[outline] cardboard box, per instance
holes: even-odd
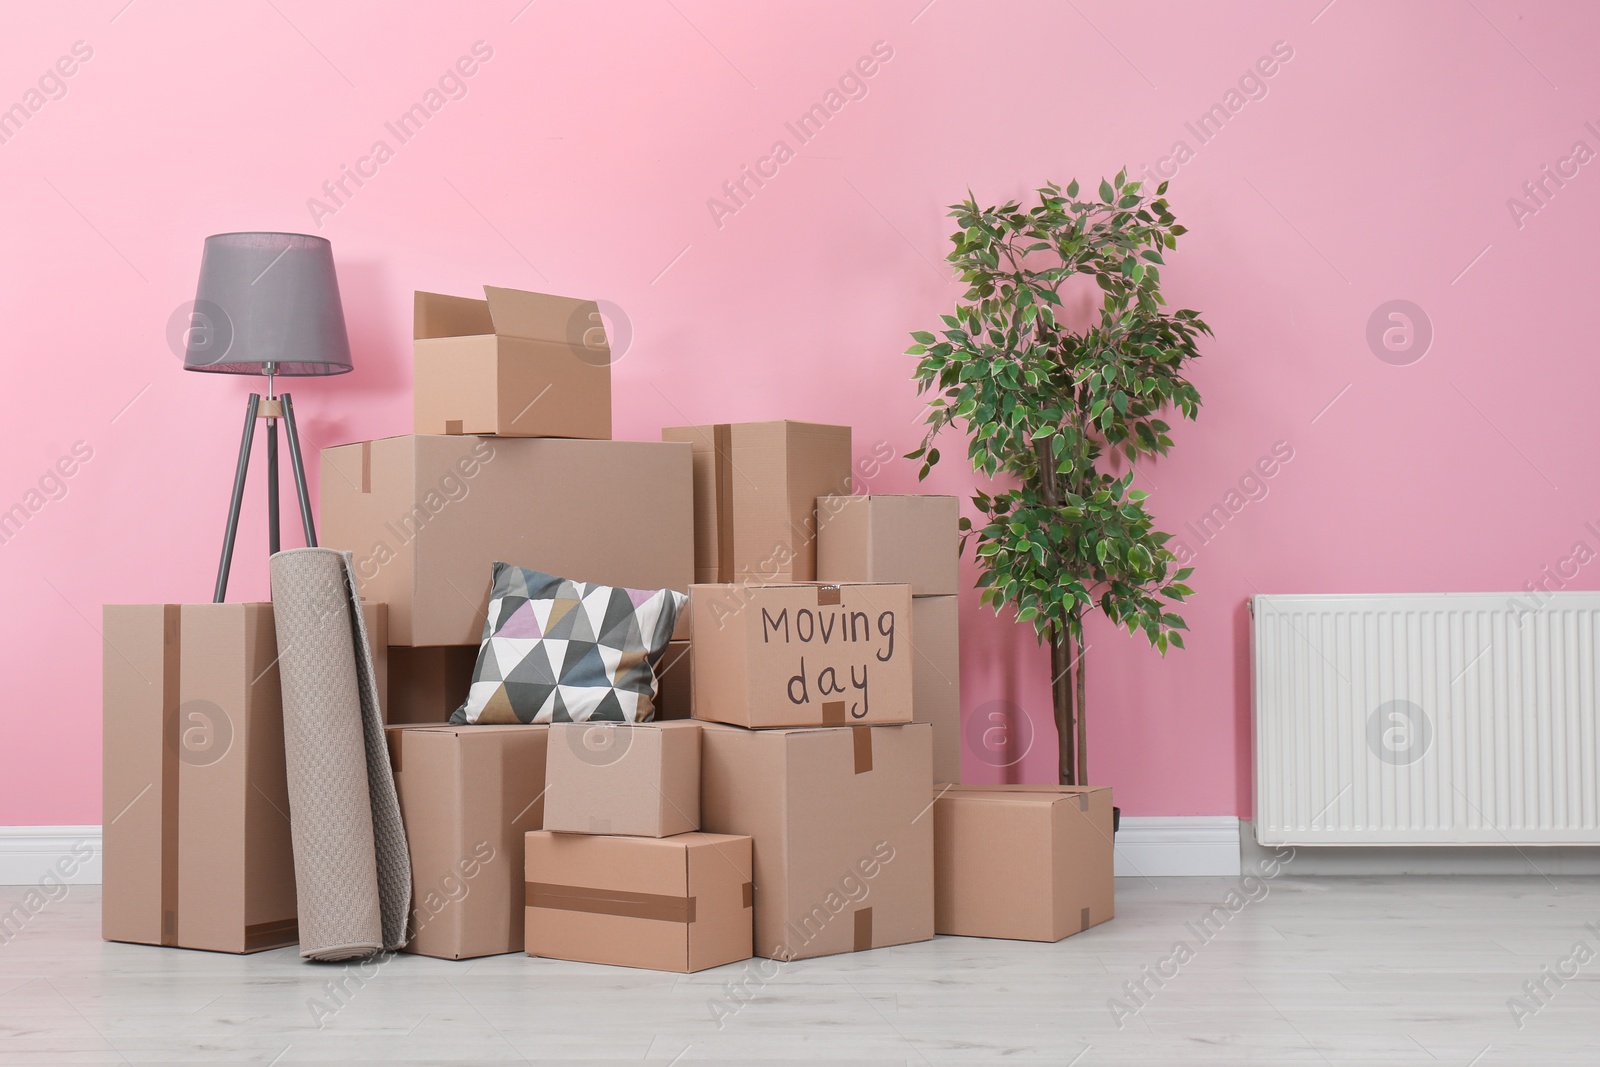
[[[1114,917],[1112,792],[1109,788],[1036,785],[972,786],[945,788],[934,803],[936,902],[936,931],[941,934],[1054,942]]]
[[[750,958],[752,943],[752,871],[750,838],[696,832],[661,838],[559,834],[543,831],[526,835],[526,951],[531,956],[690,973]]]
[[[913,721],[929,723],[933,729],[933,773],[935,782],[954,783],[961,781],[961,756],[962,748],[959,655],[959,611],[957,596],[929,596],[912,598],[913,666]]]
[[[406,951],[449,960],[522,951],[524,937],[521,883],[525,834],[542,826],[548,727],[542,725],[391,725],[386,732],[411,859],[413,884],[411,935]]]
[[[959,591],[959,506],[955,496],[927,495],[860,495],[820,497],[817,502],[818,542],[817,579],[830,582],[878,582],[910,585],[914,596],[956,595]]]
[[[486,286],[484,300],[416,292],[414,314],[414,431],[419,434],[492,434],[501,436],[606,439],[611,438],[610,353],[596,302]]]
[[[815,504],[819,496],[851,492],[852,483],[851,429],[846,426],[784,421],[665,428],[662,440],[690,443],[694,448],[695,581],[707,583],[751,583],[809,581],[816,579]]]
[[[894,726],[761,730],[707,724],[702,734],[702,824],[710,831],[748,835],[755,840],[755,955],[786,961],[926,940],[933,936],[933,844],[930,728],[923,723]]]
[[[393,646],[388,650],[389,700],[387,723],[394,724],[442,723],[464,702],[469,691],[479,649],[477,643],[472,645],[415,647]]]
[[[545,829],[560,832],[655,837],[666,837],[700,829],[700,724],[692,721],[633,723],[552,723],[546,768]]]
[[[689,609],[695,652],[692,713],[696,718],[754,727],[895,723],[912,721],[913,623],[909,588],[902,585],[695,585],[691,587]]]
[[[482,639],[493,562],[500,561],[572,579],[642,589],[687,589],[694,568],[691,449],[672,443],[438,436],[404,436],[323,449],[321,456],[321,532],[324,545],[351,550],[363,596],[389,604],[390,642],[406,646],[477,645]]]
[[[657,720],[681,720],[691,717],[692,699],[692,646],[690,641],[671,641],[657,668]],[[682,614],[686,621],[688,613],[686,609]]]
[[[103,857],[102,934],[106,939],[246,954],[297,942],[297,915],[275,630],[270,603],[106,605],[103,610]]]

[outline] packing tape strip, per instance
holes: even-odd
[[[177,946],[177,916],[179,901],[179,778],[181,742],[180,696],[181,638],[181,607],[175,604],[163,605],[163,665],[161,778],[160,885],[161,928],[160,945]]]
[[[458,436],[463,435],[463,420],[447,420],[445,423],[445,435]]]
[[[865,726],[852,726],[854,756],[854,773],[858,775],[869,772],[873,769],[873,761],[871,727]]]
[[[712,428],[714,456],[713,460],[717,542],[717,582],[733,583],[735,567],[733,525],[733,469],[731,424],[715,424]]]
[[[360,493],[365,494],[371,494],[371,441],[363,441],[360,445],[361,466],[360,481]]]
[[[753,908],[754,898],[754,887],[753,882],[744,882],[741,887],[742,893],[742,904],[743,908],[748,909]]]
[[[824,726],[842,726],[847,724],[846,707],[844,701],[824,701],[821,706],[822,722]]]
[[[1090,908],[1085,907],[1081,909],[1080,920],[1080,932],[1089,928],[1091,924],[1091,920]]]
[[[854,914],[853,951],[864,951],[872,948],[873,933],[872,914],[872,908],[868,907],[857,910]]]
[[[832,584],[826,584],[817,586],[817,605],[822,606],[840,605],[841,601],[841,591],[840,586]]]
[[[696,919],[696,898],[692,896],[676,896],[553,884],[528,882],[525,886],[525,902],[528,907],[635,918],[666,922],[693,923]]]

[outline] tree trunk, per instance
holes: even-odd
[[[1075,613],[1079,621],[1078,657],[1073,671],[1076,693],[1076,707],[1077,711],[1075,752],[1076,756],[1076,776],[1074,784],[1081,785],[1089,785],[1087,752],[1086,679],[1086,660],[1087,644],[1083,637],[1081,614]]]
[[[1055,721],[1058,733],[1058,770],[1059,784],[1068,785],[1076,784],[1076,769],[1079,761],[1075,755],[1075,732],[1071,669],[1071,646],[1069,638],[1057,627],[1052,626],[1050,635],[1051,649],[1052,695]]]
[[[1081,735],[1075,727],[1072,682],[1071,638],[1058,626],[1052,625],[1050,633],[1053,711],[1058,733],[1058,770],[1059,784],[1070,785],[1077,784],[1078,768],[1083,761],[1077,754],[1077,740]],[[1052,508],[1059,507],[1059,497],[1052,443],[1053,437],[1034,443],[1038,465],[1039,488],[1045,504]]]

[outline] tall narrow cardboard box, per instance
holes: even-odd
[[[241,953],[294,944],[298,936],[275,632],[270,603],[219,604],[106,605],[103,614],[104,662],[103,863],[102,930],[105,939]]]
[[[933,732],[933,773],[935,782],[956,783],[961,781],[961,729],[958,596],[923,596],[912,598],[912,634],[913,720],[931,724]]]

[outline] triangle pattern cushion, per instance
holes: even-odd
[[[638,590],[577,581],[497,562],[492,568],[489,604],[480,651],[467,697],[451,718],[454,723],[541,723],[571,721],[645,721],[654,715],[657,667],[688,597],[674,590]]]

